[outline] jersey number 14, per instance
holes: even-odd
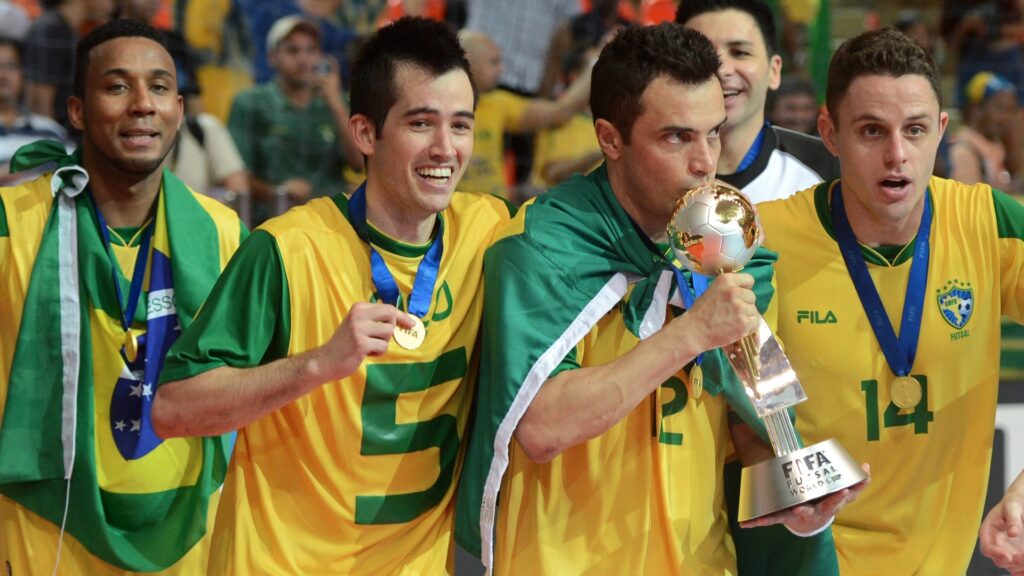
[[[912,375],[921,384],[922,390],[921,398],[911,412],[901,414],[901,410],[893,401],[889,402],[882,416],[885,428],[913,425],[915,434],[927,434],[929,424],[934,418],[934,413],[928,409],[928,386],[927,377],[922,375]],[[880,430],[879,421],[880,417],[878,380],[866,380],[861,382],[861,387],[865,395],[867,427],[867,441],[878,441],[880,437]]]

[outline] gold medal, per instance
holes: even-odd
[[[694,364],[689,373],[689,377],[691,388],[691,394],[694,399],[699,399],[702,394],[703,388],[703,375],[701,366]]]
[[[395,342],[400,346],[408,350],[414,350],[420,347],[425,340],[426,332],[425,327],[421,319],[418,317],[410,315],[414,319],[415,323],[414,327],[407,329],[396,325],[393,335]]]
[[[124,338],[123,347],[126,359],[130,363],[136,360],[138,353],[138,340],[131,330],[130,328],[125,334]]]
[[[922,388],[920,382],[915,378],[911,376],[902,376],[895,379],[891,386],[890,394],[893,403],[901,409],[910,409],[915,407],[922,399]]]

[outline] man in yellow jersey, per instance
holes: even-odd
[[[518,202],[522,201],[514,191],[510,191],[506,183],[504,142],[506,134],[527,134],[565,124],[587,101],[590,85],[589,64],[573,84],[568,87],[558,100],[525,97],[498,87],[503,70],[501,49],[494,40],[482,32],[465,29],[459,33],[460,41],[471,64],[473,76],[480,92],[480,98],[474,135],[474,154],[467,169],[462,188],[467,191],[486,192]]]
[[[1010,572],[1014,576],[1024,575],[1024,474],[1022,472],[1007,490],[1003,498],[986,516],[979,533],[980,550],[994,561],[996,565]]]
[[[229,438],[161,440],[152,429],[151,406],[165,354],[196,313],[246,231],[232,211],[188,188],[163,165],[182,122],[183,104],[177,90],[175,66],[159,31],[133,20],[116,20],[93,31],[78,44],[73,96],[67,101],[70,120],[82,133],[82,146],[70,156],[58,142],[42,141],[22,147],[11,162],[15,171],[55,162],[57,170],[13,188],[0,188],[0,405],[0,567],[3,574],[120,575],[139,572],[190,575],[204,572],[209,550],[208,526],[230,454]]]
[[[381,29],[364,45],[354,65],[351,95],[353,137],[367,159],[367,180],[352,196],[317,199],[268,222],[242,246],[191,329],[170,355],[154,413],[159,434],[170,436],[206,435],[239,429],[237,447],[225,482],[224,505],[216,520],[209,574],[440,574],[453,572],[453,496],[462,461],[461,445],[473,396],[469,379],[482,308],[482,252],[511,215],[503,200],[484,194],[453,193],[472,152],[475,94],[467,62],[455,36],[443,23],[406,17]]]
[[[908,37],[890,28],[863,34],[842,44],[829,66],[825,113],[819,118],[819,129],[827,148],[841,160],[841,178],[806,190],[786,200],[759,205],[769,248],[778,252],[777,277],[779,298],[778,331],[809,398],[797,407],[798,429],[808,443],[835,437],[857,459],[872,464],[873,486],[837,517],[833,529],[843,575],[964,575],[977,540],[991,461],[999,368],[1000,315],[1024,320],[1024,207],[986,184],[968,185],[931,176],[938,146],[948,119],[941,110],[940,76],[930,56]]]
[[[687,190],[713,177],[720,148],[719,131],[726,118],[715,50],[706,37],[673,23],[624,29],[604,48],[594,70],[590,103],[606,164],[585,176],[576,176],[527,204],[485,256],[486,295],[480,393],[467,464],[459,489],[458,541],[496,574],[737,574],[724,502],[722,469],[730,450],[730,404],[744,421],[763,430],[719,348],[752,331],[771,300],[772,254],[760,250],[741,274],[722,274],[693,302],[689,273],[682,274],[685,292],[680,295],[666,246],[666,228],[678,198]],[[854,492],[841,492],[818,504],[774,516],[763,523],[783,522],[802,535],[817,533]],[[790,573],[829,574],[836,565],[829,532],[807,542],[828,544],[815,550],[799,546]],[[748,454],[752,441],[736,437],[736,448]],[[703,371],[703,390],[688,376]]]

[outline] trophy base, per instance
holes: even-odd
[[[867,479],[867,475],[855,461],[836,440],[830,439],[782,456],[767,460],[742,469],[738,516],[741,523],[818,499],[847,488]]]

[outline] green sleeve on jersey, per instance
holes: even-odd
[[[2,197],[0,197],[0,237],[5,237],[9,236],[9,232],[5,208],[4,203]]]
[[[290,312],[288,286],[278,246],[274,237],[265,231],[257,230],[249,236],[230,261],[195,320],[169,351],[161,375],[161,382],[180,380],[223,366],[242,368],[264,364],[286,356],[290,338]]]
[[[993,200],[999,238],[1007,239],[1011,238],[1024,239],[1024,206],[1019,201],[1000,191],[993,189]]]

